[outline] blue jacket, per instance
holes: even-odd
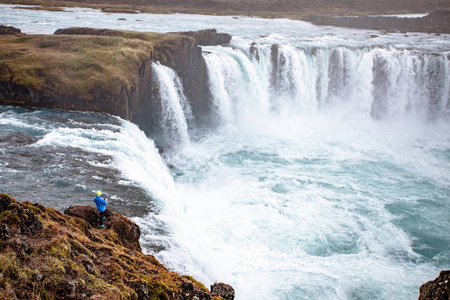
[[[101,212],[105,211],[106,208],[104,207],[107,205],[107,201],[99,196],[96,196],[94,199],[95,204],[96,202],[97,209],[100,213]]]

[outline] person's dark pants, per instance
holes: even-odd
[[[103,220],[105,216],[105,211],[101,212],[100,213],[99,220],[99,224],[100,226],[103,225]]]

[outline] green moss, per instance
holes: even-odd
[[[34,214],[38,214],[42,211],[38,210],[40,209],[34,206],[30,205],[28,208],[33,211]]]
[[[121,266],[120,265],[116,263],[112,263],[112,264],[107,265],[106,264],[105,269],[102,273],[104,273],[105,278],[109,283],[113,283],[117,282],[119,283],[123,283],[123,281],[125,273]]]
[[[87,287],[92,289],[96,292],[101,294],[106,298],[108,298],[108,296],[115,295],[121,295],[121,293],[119,289],[115,286],[106,282],[101,279],[89,274],[88,277],[88,282]]]
[[[12,263],[5,265],[2,269],[2,273],[5,279],[15,280],[19,278],[19,270],[18,266]]]
[[[40,296],[42,300],[48,300],[50,299],[46,290],[44,286],[41,286],[40,289]]]
[[[154,300],[165,299],[164,297],[166,292],[170,292],[170,290],[163,282],[157,281],[153,281],[148,283],[147,282],[149,293],[149,298],[150,300]]]
[[[81,273],[81,269],[79,264],[78,264],[72,260],[70,260],[70,259],[66,261],[65,266],[65,270],[66,274],[73,275],[77,275]]]
[[[76,240],[69,238],[68,241],[70,243],[72,250],[75,250],[90,257],[92,257],[93,256],[91,251],[85,247],[79,242]]]
[[[192,282],[201,289],[207,292],[209,292],[209,290],[200,282],[196,280],[191,276],[187,275],[182,276],[184,277]]]
[[[58,283],[59,282],[63,279],[64,275],[66,272],[63,262],[59,259],[55,257],[48,256],[44,256],[39,263],[38,269],[44,276],[46,282]]]
[[[37,36],[29,35],[26,35],[10,40],[11,43],[25,43],[31,41],[29,40],[34,40],[36,37]]]
[[[80,70],[85,70],[91,68],[93,68],[101,72],[103,69],[95,59],[88,56],[75,56],[70,58],[66,61],[66,65],[70,68],[77,71]]]
[[[9,210],[5,210],[7,211],[3,211],[0,215],[0,220],[6,219],[9,218],[10,214],[11,216],[11,211]]]
[[[49,251],[50,254],[54,257],[67,259],[69,257],[71,250],[70,244],[66,241],[64,241],[58,240],[50,246]]]
[[[24,51],[9,50],[5,49],[0,49],[0,61],[4,60],[17,59],[23,56],[24,55]]]
[[[7,208],[9,210],[20,209],[20,205],[17,203],[13,202],[12,204],[11,202]]]

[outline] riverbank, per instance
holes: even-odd
[[[176,299],[197,299],[202,300],[217,299],[234,299],[231,286],[219,284],[212,287],[213,294],[202,284],[188,275],[183,276],[168,270],[151,255],[143,254],[139,244],[140,230],[138,226],[123,216],[107,211],[104,222],[106,229],[97,228],[97,213],[94,207],[86,206],[69,208],[65,214],[43,205],[17,201],[6,194],[0,194],[0,298],[5,299]],[[228,293],[223,298],[221,293]]]

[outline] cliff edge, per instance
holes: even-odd
[[[140,231],[138,226],[124,217],[108,211],[105,221],[107,229],[99,229],[89,223],[96,222],[95,208],[86,206],[70,207],[66,214],[44,206],[27,202],[18,202],[6,194],[0,194],[0,299],[90,299],[94,300],[129,299],[143,300],[152,299],[195,299],[199,300],[216,299],[234,299],[234,290],[228,285],[221,283],[213,285],[211,292],[200,283],[189,276],[183,276],[168,270],[151,255],[146,255],[141,252],[139,242]]]
[[[198,43],[216,44],[229,42],[232,36],[217,33],[214,29],[195,33],[170,33],[166,34],[84,28],[70,28],[56,31],[54,35],[24,35],[17,29],[0,25],[0,104],[85,111],[104,112],[117,116],[135,123],[148,134],[158,121],[158,115],[161,105],[159,99],[155,99],[155,87],[152,78],[152,63],[157,61],[174,69],[182,79],[185,93],[191,103],[193,112],[197,119],[201,121],[210,108],[208,102],[210,98],[207,83],[206,66]]]

